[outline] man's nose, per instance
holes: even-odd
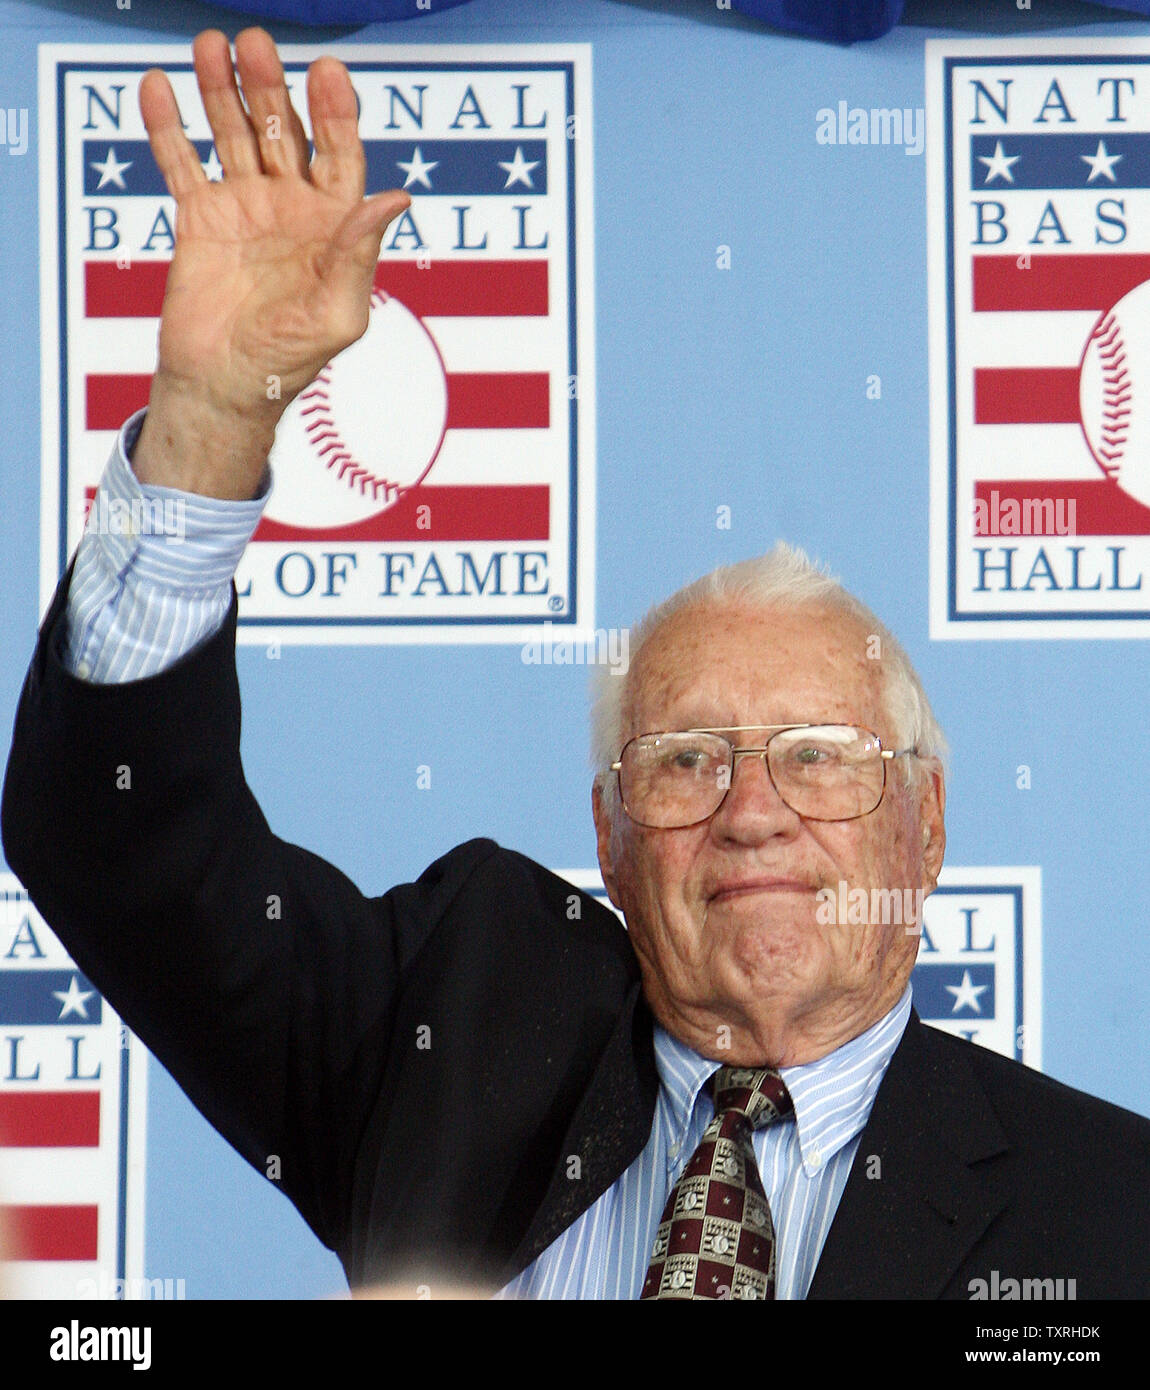
[[[765,753],[736,749],[730,784],[726,797],[715,817],[728,832],[776,833],[780,828],[792,828],[801,819],[782,800],[769,775]]]

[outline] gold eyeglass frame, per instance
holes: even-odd
[[[866,726],[807,722],[781,725],[729,726],[714,728],[692,728],[680,730],[655,730],[636,735],[625,743],[618,760],[610,764],[610,770],[616,773],[620,800],[624,810],[633,823],[656,829],[685,829],[707,822],[722,808],[733,785],[738,756],[761,756],[769,780],[776,793],[790,811],[804,819],[824,823],[842,823],[872,814],[882,804],[887,784],[886,766],[893,759],[904,756],[919,756],[916,748],[896,750],[883,748],[880,736]],[[831,818],[807,816],[792,807],[777,785],[771,771],[768,756],[769,745],[776,735],[787,730],[847,727],[857,729],[873,738],[878,746],[878,755],[882,761],[883,779],[878,799],[868,811],[852,816]],[[638,820],[627,806],[623,793],[621,775],[622,759],[628,747],[639,740],[673,733],[678,734],[706,733],[723,738],[731,750],[730,779],[719,802],[707,816],[680,826],[656,826]],[[766,731],[772,731],[762,747],[736,748],[724,735],[739,732]]]

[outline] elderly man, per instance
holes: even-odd
[[[401,192],[365,199],[354,95],[342,65],[322,59],[309,70],[312,161],[269,37],[249,29],[235,42],[244,108],[224,36],[207,32],[194,45],[198,81],[226,179],[208,184],[162,73],[147,74],[139,94],[153,149],[180,210],[149,411],[124,429],[102,487],[130,499],[142,484],[184,491],[189,545],[157,555],[143,538],[87,536],[47,618],[23,696],[5,790],[3,833],[10,862],[75,958],[237,1150],[283,1187],[321,1240],[339,1253],[351,1283],[461,1281],[518,1296],[639,1298],[970,1297],[982,1279],[1073,1280],[1078,1297],[1147,1296],[1147,1122],[918,1023],[908,985],[918,943],[914,923],[838,922],[825,909],[839,886],[926,894],[934,888],[944,852],[942,741],[919,683],[897,643],[858,602],[788,549],[704,578],[657,609],[634,634],[628,680],[608,681],[596,711],[599,767],[593,795],[602,877],[629,926],[537,865],[484,840],[461,845],[414,882],[368,901],[336,869],[272,835],[242,776],[230,574],[258,517],[277,415],[333,354],[362,333],[382,230],[408,201]],[[274,371],[284,390],[271,402],[264,383]]]

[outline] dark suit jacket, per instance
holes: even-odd
[[[240,706],[233,658],[235,608],[220,634],[158,677],[126,685],[94,686],[69,677],[55,655],[63,588],[48,618],[24,688],[4,791],[3,838],[9,862],[76,961],[230,1142],[261,1172],[272,1172],[320,1239],[339,1254],[351,1283],[442,1276],[502,1284],[524,1268],[626,1170],[648,1140],[657,1090],[652,1023],[626,932],[610,912],[574,890],[538,865],[482,839],[457,847],[413,882],[369,901],[335,868],[272,834],[245,781],[239,756]],[[883,1079],[809,1296],[967,1298],[974,1278],[1075,1279],[1077,1297],[1150,1297],[1150,1123],[912,1019]]]

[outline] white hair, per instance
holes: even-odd
[[[605,794],[605,802],[612,819],[617,808],[617,780],[609,769],[619,756],[624,740],[624,714],[636,660],[651,635],[680,610],[712,604],[737,604],[765,609],[830,608],[855,621],[868,639],[877,638],[882,678],[882,699],[898,748],[915,749],[920,756],[946,764],[947,750],[945,736],[932,711],[921,681],[901,643],[867,606],[850,593],[827,570],[814,564],[802,550],[780,542],[767,554],[713,570],[653,607],[630,632],[628,674],[622,678],[601,666],[595,668],[591,751],[596,781]],[[913,760],[896,760],[912,777]]]

